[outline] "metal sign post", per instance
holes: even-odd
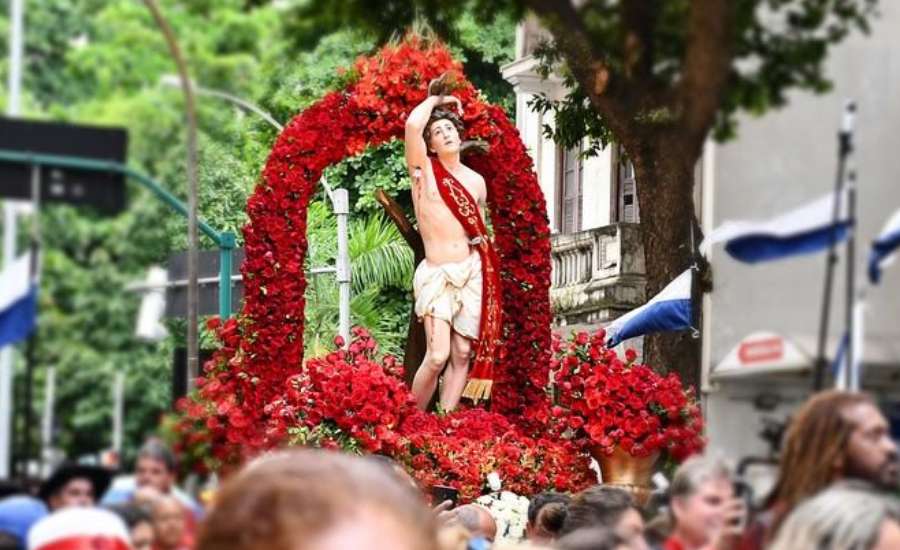
[[[349,198],[347,189],[335,189],[333,195],[334,212],[336,216],[338,232],[337,239],[336,276],[339,288],[339,333],[343,339],[345,347],[349,345],[350,339],[350,309],[351,287],[351,275],[348,246],[348,232]]]

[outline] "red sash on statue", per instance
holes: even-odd
[[[500,269],[499,258],[489,240],[487,231],[476,202],[464,186],[451,174],[444,167],[438,159],[432,157],[431,162],[438,190],[444,202],[461,224],[472,244],[477,250],[481,258],[483,282],[480,327],[476,353],[463,396],[476,401],[490,398],[493,381],[493,367],[500,344],[502,327],[500,297]]]

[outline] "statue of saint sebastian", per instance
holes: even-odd
[[[487,232],[483,215],[487,194],[484,178],[461,162],[462,131],[462,101],[451,95],[431,95],[412,110],[405,124],[405,155],[412,182],[412,197],[419,231],[424,242],[425,258],[417,267],[414,280],[415,313],[425,325],[428,351],[413,380],[412,389],[419,407],[424,410],[435,392],[442,374],[439,405],[445,411],[455,410],[462,396],[478,401],[489,398],[493,381],[492,371],[499,346],[501,323],[499,261]]]

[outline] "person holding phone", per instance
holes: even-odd
[[[736,484],[730,468],[719,458],[697,456],[686,460],[676,471],[670,489],[670,511],[673,530],[662,546],[663,550],[737,550],[740,546],[742,536],[746,525],[747,507],[743,498],[735,493]]]

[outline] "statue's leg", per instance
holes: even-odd
[[[451,329],[450,324],[446,321],[427,315],[422,319],[425,326],[427,349],[424,360],[418,369],[412,383],[412,392],[416,398],[417,405],[422,411],[426,409],[437,387],[438,380],[450,356]]]
[[[457,407],[466,384],[470,361],[472,353],[472,343],[470,339],[454,331],[451,336],[450,349],[450,360],[441,389],[440,403],[444,411],[451,411]]]

